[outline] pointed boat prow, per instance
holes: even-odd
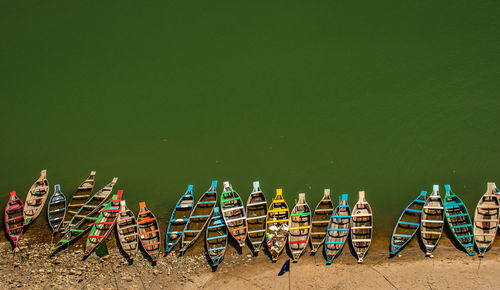
[[[214,191],[216,189],[218,182],[217,180],[213,180],[211,184],[211,187]]]
[[[123,192],[123,190],[118,190],[116,199],[114,200],[121,200]]]
[[[10,194],[11,197],[16,195],[16,191],[11,191]]]
[[[144,202],[139,202],[139,207],[141,208],[145,208],[146,207],[146,203]]]
[[[365,195],[365,191],[359,191],[359,195],[358,202],[365,202],[366,200]]]
[[[305,193],[299,193],[299,198],[298,203],[304,203],[305,201],[305,195],[306,197]]]
[[[330,197],[330,189],[324,189],[324,198],[327,199]]]
[[[192,184],[188,185],[187,193],[188,191],[190,195],[191,194],[193,193],[193,185]]]
[[[487,185],[487,192],[492,192],[490,193],[496,194],[496,184],[493,182],[488,182]]]
[[[253,191],[255,192],[259,192],[260,190],[260,182],[258,181],[254,181],[253,184]]]

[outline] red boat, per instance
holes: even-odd
[[[16,191],[10,192],[10,196],[9,200],[5,209],[4,218],[5,223],[6,231],[12,242],[15,250],[23,232],[24,223],[23,212],[23,207],[24,209],[23,202],[16,196]]]

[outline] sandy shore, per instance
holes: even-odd
[[[458,250],[444,237],[433,258],[425,258],[415,239],[398,257],[389,259],[383,242],[374,245],[364,263],[359,266],[347,247],[331,266],[326,266],[322,255],[311,256],[307,252],[297,264],[292,264],[291,275],[276,276],[287,257],[285,252],[277,263],[271,263],[269,258],[261,252],[257,257],[252,257],[248,248],[244,248],[240,255],[233,246],[229,246],[224,260],[216,272],[212,272],[205,257],[201,240],[181,258],[174,253],[160,259],[155,267],[140,254],[130,266],[120,254],[112,235],[108,241],[110,255],[102,259],[94,255],[82,262],[83,239],[68,249],[49,259],[49,242],[32,232],[28,232],[20,246],[21,251],[14,256],[10,243],[4,241],[0,243],[0,289],[26,287],[36,289],[62,288],[162,289],[232,289],[236,286],[251,289],[288,289],[289,278],[293,289],[389,288],[403,289],[416,288],[428,289],[453,288],[496,288],[500,280],[498,273],[500,266],[500,249],[494,248],[488,252],[485,258],[471,257]]]

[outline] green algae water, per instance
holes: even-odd
[[[56,182],[69,197],[92,170],[96,170],[96,190],[118,176],[117,189],[123,189],[129,207],[137,212],[139,201],[145,200],[149,209],[162,218],[162,229],[174,204],[190,183],[194,185],[196,200],[210,185],[211,179],[219,180],[219,194],[223,180],[228,180],[246,201],[254,180],[259,180],[269,201],[280,186],[291,208],[301,192],[305,192],[312,208],[321,199],[324,188],[330,188],[336,204],[341,193],[349,193],[351,207],[356,202],[358,190],[365,190],[374,211],[376,232],[391,230],[402,210],[423,189],[431,191],[433,184],[450,184],[472,213],[489,180],[500,182],[499,120],[500,98],[500,3],[496,1],[286,1],[151,1],[147,2],[1,1],[0,6],[0,119],[2,139],[0,143],[0,200],[4,205],[10,190],[17,190],[22,200],[42,169],[47,169],[52,194]],[[45,223],[45,210],[36,223]]]

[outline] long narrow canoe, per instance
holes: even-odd
[[[101,207],[103,203],[107,200],[111,193],[118,179],[116,176],[112,181],[103,188],[94,194],[91,198],[87,200],[85,204],[83,204],[70,221],[65,230],[66,231],[70,229],[74,229],[79,228],[82,223],[87,223],[90,228],[94,221],[87,218],[91,213],[95,213],[97,208]]]
[[[217,184],[216,180],[212,182],[210,187],[200,198],[194,208],[184,231],[182,235],[180,253],[183,254],[188,248],[194,244],[201,234],[208,222],[212,214],[217,201],[217,194],[216,190]]]
[[[62,224],[59,228],[60,233],[61,232],[65,231],[67,226],[73,217],[88,199],[90,199],[92,192],[94,188],[95,182],[94,180],[96,172],[92,170],[89,177],[80,184],[76,191],[71,198],[68,207],[64,220]]]
[[[56,184],[54,188],[54,192],[49,200],[47,214],[49,225],[53,233],[57,233],[63,221],[67,208],[66,203],[66,199],[65,195],[61,192],[60,185]]]
[[[101,243],[105,241],[114,228],[115,224],[120,212],[120,204],[123,192],[122,190],[119,190],[116,195],[113,196],[111,200],[101,211],[95,222],[94,222],[87,238],[86,244],[83,256],[86,257],[90,255]]]
[[[252,246],[252,250],[255,255],[260,251],[260,248],[265,238],[267,209],[268,210],[267,202],[265,196],[260,187],[259,181],[253,181],[253,191],[251,192],[247,201],[246,210],[247,216],[248,234],[248,238]]]
[[[227,230],[225,223],[220,213],[219,207],[215,207],[214,212],[207,227],[205,237],[207,252],[210,262],[211,266],[215,268],[219,265],[222,260],[224,256],[228,241]]]
[[[193,209],[194,204],[193,189],[193,185],[188,185],[188,189],[181,197],[175,206],[173,211],[168,225],[166,231],[166,237],[165,254],[168,254],[179,242],[186,227],[188,221]]]
[[[300,257],[306,249],[310,234],[311,230],[311,210],[309,206],[306,201],[305,193],[299,193],[299,199],[293,209],[290,216],[289,231],[288,245],[290,250],[292,254],[292,262],[297,262]]]
[[[487,184],[487,191],[480,199],[476,208],[474,222],[474,237],[477,249],[478,249],[479,257],[483,257],[486,252],[492,245],[496,236],[499,220],[499,201],[496,195],[496,184],[491,182]]]
[[[132,260],[135,256],[137,252],[139,243],[138,238],[138,227],[137,220],[135,216],[131,210],[127,208],[125,200],[121,200],[121,204],[120,213],[117,220],[117,232],[119,243],[122,249],[125,254],[127,259]]]
[[[421,221],[420,234],[426,253],[424,254],[428,257],[432,257],[432,253],[439,241],[443,231],[444,221],[444,211],[443,202],[441,197],[439,193],[439,185],[434,185],[432,194],[428,197],[424,205],[421,217]]]
[[[364,191],[359,191],[358,201],[355,205],[352,211],[351,226],[351,241],[358,258],[358,263],[363,263],[363,260],[366,255],[371,244],[372,239],[373,235],[373,213],[370,205],[366,200]]]
[[[97,192],[84,204],[70,222],[63,233],[63,235],[59,242],[50,249],[53,251],[51,255],[53,255],[70,244],[74,242],[86,233],[90,229],[97,218],[101,209],[108,205],[105,202],[109,197],[118,178],[114,178],[113,181]]]
[[[467,209],[461,199],[457,195],[452,192],[449,184],[446,184],[445,187],[446,194],[444,199],[445,217],[448,225],[456,240],[465,250],[470,256],[474,256],[474,239],[473,228],[470,217],[468,213]]]
[[[138,215],[139,240],[142,247],[146,252],[154,263],[157,261],[159,257],[161,244],[161,238],[158,223],[156,218],[153,213],[148,210],[146,206],[145,202],[140,202],[139,205],[140,209]]]
[[[220,206],[222,215],[229,232],[232,237],[239,243],[240,247],[244,247],[248,231],[245,208],[241,199],[238,193],[234,191],[231,185],[227,181],[223,183],[224,190],[221,195]]]
[[[390,256],[394,256],[406,246],[419,229],[420,225],[421,216],[426,199],[427,192],[422,190],[418,197],[408,205],[402,213],[395,227],[391,238],[390,251]]]
[[[311,247],[311,254],[314,255],[323,244],[325,239],[328,225],[332,214],[334,209],[333,203],[330,197],[330,189],[325,189],[323,198],[319,202],[316,207],[313,215],[310,239]]]
[[[340,196],[339,205],[335,208],[334,212],[331,217],[327,229],[327,234],[325,238],[324,247],[326,262],[327,265],[331,264],[333,261],[342,251],[346,241],[349,235],[349,231],[351,222],[351,213],[350,208],[348,204],[348,194],[345,193]]]
[[[26,200],[24,204],[24,225],[26,226],[33,222],[39,215],[44,206],[49,193],[49,186],[48,181],[46,175],[46,170],[42,170],[40,176],[31,187],[27,195]]]
[[[272,202],[267,213],[266,222],[266,240],[273,262],[277,261],[280,254],[284,248],[286,244],[287,238],[289,231],[289,221],[290,215],[288,206],[283,198],[282,190],[281,188],[276,190],[276,195],[272,201]]]
[[[16,249],[23,232],[24,225],[23,210],[23,204],[21,200],[16,196],[16,191],[10,192],[10,197],[5,208],[4,215],[4,219],[6,231],[15,249]]]

